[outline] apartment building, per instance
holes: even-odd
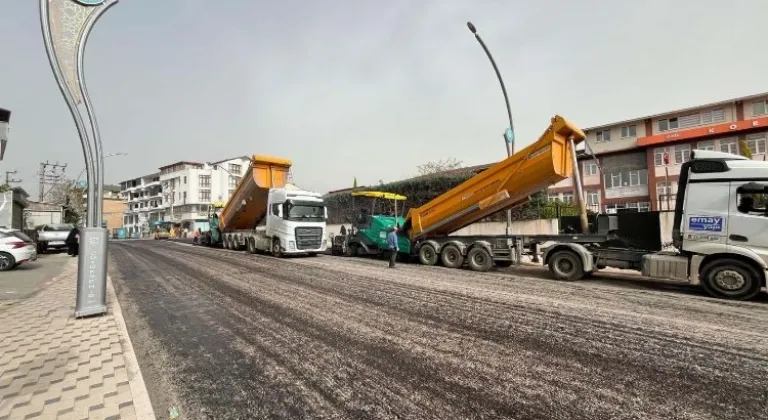
[[[586,129],[588,144],[597,161],[588,153],[581,153],[579,158],[586,203],[591,210],[604,212],[665,210],[674,208],[681,165],[690,159],[691,150],[714,150],[737,154],[751,154],[752,159],[765,160],[768,129],[768,93],[763,93],[618,122]],[[574,192],[573,179],[567,179],[550,187],[548,192],[550,200],[572,201]]]
[[[130,194],[127,200],[128,208],[124,217],[125,225],[131,232],[148,233],[153,222],[161,221],[169,222],[192,231],[198,228],[207,229],[207,212],[209,204],[217,202],[225,203],[229,199],[241,178],[250,165],[250,157],[240,156],[214,162],[204,163],[185,161],[176,162],[159,168],[159,172],[122,183],[125,193]]]

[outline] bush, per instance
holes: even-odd
[[[406,209],[420,207],[447,191],[457,186],[474,175],[470,173],[454,172],[449,174],[434,174],[381,185],[374,187],[362,187],[358,190],[370,190],[390,192],[406,196]],[[512,210],[512,220],[550,219],[568,215],[579,215],[576,207],[570,203],[548,202],[546,192],[540,192],[533,196],[530,202]],[[325,198],[329,216],[328,224],[334,224],[348,223],[354,219],[353,201],[350,193],[339,193]],[[506,211],[500,211],[482,220],[483,221],[506,221]],[[355,198],[355,208],[358,212],[362,205],[370,205],[370,199],[364,198]],[[402,210],[398,208],[398,214]]]

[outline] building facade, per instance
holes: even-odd
[[[751,155],[752,159],[765,160],[768,129],[768,92],[619,122],[591,128],[585,130],[589,147],[579,158],[586,203],[590,210],[603,212],[665,210],[674,209],[678,181],[682,164],[690,159],[692,150],[713,150],[736,154]],[[573,201],[574,188],[572,178],[551,186],[548,192],[550,200]],[[596,159],[589,154],[590,148]]]
[[[154,221],[170,222],[182,229],[193,231],[199,228],[208,230],[207,213],[210,203],[220,202],[225,203],[233,193],[240,179],[250,166],[250,159],[247,155],[214,162],[206,163],[180,161],[161,167],[158,172],[121,183],[121,193],[126,194],[125,204],[129,207],[125,210],[124,225],[133,234],[139,233],[148,234]]]

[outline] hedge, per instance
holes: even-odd
[[[404,180],[372,187],[359,187],[358,191],[369,190],[391,192],[406,196],[406,209],[422,206],[443,193],[469,179],[473,174],[452,173],[454,174],[438,174]],[[512,221],[522,220],[549,219],[578,214],[576,207],[568,203],[548,202],[546,192],[541,192],[534,195],[529,203],[512,209]],[[362,205],[371,206],[371,200],[367,198],[355,197],[355,208],[353,209],[353,198],[350,192],[333,194],[324,199],[328,208],[329,217],[328,224],[334,224],[349,223]],[[506,211],[499,211],[481,221],[506,221]],[[376,212],[384,211],[392,204],[383,200],[377,200]],[[398,208],[398,214],[402,209]]]

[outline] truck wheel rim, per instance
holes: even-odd
[[[738,290],[742,288],[746,285],[746,279],[742,274],[735,270],[720,270],[715,276],[715,282],[718,287],[725,291],[734,291]]]
[[[474,262],[478,265],[484,265],[485,263],[485,257],[483,253],[479,252],[475,254],[474,258]]]
[[[556,267],[559,272],[564,275],[570,274],[573,270],[574,268],[574,264],[567,258],[562,258],[557,262]]]

